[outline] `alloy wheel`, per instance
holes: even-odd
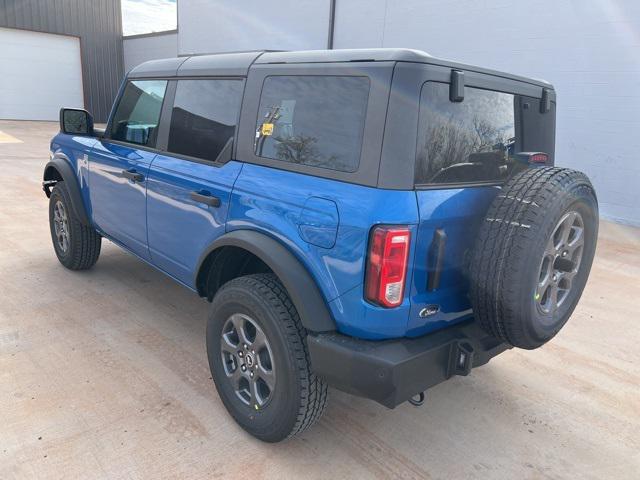
[[[58,200],[54,206],[54,229],[56,238],[58,245],[62,252],[66,253],[69,247],[69,224],[67,211],[62,201]]]
[[[563,216],[557,224],[546,246],[540,266],[538,277],[538,281],[534,298],[540,311],[546,314],[552,314],[564,304],[571,290],[574,279],[580,268],[584,246],[584,222],[582,216],[577,211],[570,211]]]
[[[220,341],[223,366],[227,378],[231,383],[237,397],[245,404],[256,410],[260,409],[267,405],[273,394],[275,388],[276,376],[272,351],[267,338],[260,326],[248,315],[237,313],[230,316],[224,324]]]

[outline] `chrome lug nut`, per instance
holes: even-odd
[[[243,372],[246,371],[246,366],[243,364],[241,367],[241,369]]]
[[[238,351],[238,355],[241,357],[243,357],[243,352],[242,351]]]

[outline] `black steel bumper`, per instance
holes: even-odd
[[[307,336],[313,370],[330,385],[345,392],[374,400],[387,407],[393,408],[421,392],[456,375],[468,375],[472,368],[486,364],[492,357],[511,347],[488,335],[473,321],[441,330],[416,339],[400,339],[380,341],[360,340],[337,333],[326,333]]]

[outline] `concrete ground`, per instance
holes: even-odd
[[[553,341],[537,351],[510,350],[467,377],[457,377],[430,390],[422,409],[405,404],[391,411],[373,403],[331,390],[329,407],[319,425],[297,438],[279,445],[263,444],[244,433],[227,415],[211,381],[206,358],[204,338],[207,304],[159,273],[106,241],[95,269],[77,274],[61,267],[53,253],[48,227],[47,200],[39,187],[50,138],[58,129],[52,122],[0,122],[0,167],[3,175],[0,193],[0,478],[359,478],[640,478],[640,324],[636,310],[640,285],[640,230],[602,222],[597,256],[587,288],[571,321]]]

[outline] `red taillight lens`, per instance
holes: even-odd
[[[539,164],[543,164],[547,163],[548,159],[548,155],[543,153],[536,153],[529,156],[529,163]]]
[[[365,284],[365,299],[385,307],[395,307],[402,303],[406,278],[408,254],[410,242],[410,232],[407,227],[395,226],[378,226],[372,230],[369,247]]]

